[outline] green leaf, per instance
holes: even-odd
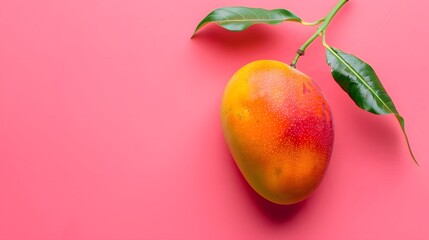
[[[260,8],[236,7],[227,7],[223,8],[219,8],[213,11],[206,16],[198,25],[194,32],[194,35],[201,28],[205,25],[209,23],[215,23],[228,30],[233,31],[241,31],[246,29],[254,24],[277,24],[281,23],[285,21],[290,21],[301,22],[301,19],[290,11],[284,9],[280,9],[268,10]]]
[[[414,161],[418,164],[412,152],[405,129],[403,117],[400,115],[392,101],[372,67],[358,58],[350,54],[345,53],[338,49],[325,45],[327,49],[326,54],[327,63],[331,68],[332,75],[335,80],[341,87],[353,100],[359,107],[369,112],[376,114],[394,114],[398,121],[402,129],[404,135],[411,155]]]

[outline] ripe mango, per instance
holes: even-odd
[[[282,62],[270,60],[260,60],[248,64],[237,71],[227,84],[222,101],[221,112],[222,128],[227,144],[234,159],[243,176],[254,190],[267,200],[280,204],[291,204],[299,202],[307,198],[317,187],[321,182],[329,163],[333,147],[334,135],[334,128],[330,109],[318,86],[306,75]]]

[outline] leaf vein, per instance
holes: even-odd
[[[343,63],[349,70],[353,72],[354,76],[355,74],[359,80],[369,89],[383,105],[392,113],[397,113],[395,110],[395,112],[385,103],[383,99],[382,100],[367,82],[366,84],[366,82],[360,74],[342,58],[339,54],[335,52],[335,50],[330,47],[326,48]]]

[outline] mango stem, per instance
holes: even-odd
[[[296,68],[296,65],[299,58],[304,55],[306,49],[322,32],[326,30],[327,27],[333,18],[336,14],[348,0],[340,0],[334,7],[326,16],[326,17],[321,20],[322,24],[318,27],[316,32],[299,48],[296,55],[294,59],[290,65],[291,67]]]

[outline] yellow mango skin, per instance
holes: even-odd
[[[334,130],[330,108],[320,90],[308,76],[282,62],[270,60],[260,60],[248,64],[237,71],[227,84],[222,101],[221,112],[222,127],[227,144],[234,159],[244,177],[253,189],[263,197],[272,202],[280,204],[291,204],[299,202],[306,198],[315,190],[322,180],[329,163],[334,141]]]

